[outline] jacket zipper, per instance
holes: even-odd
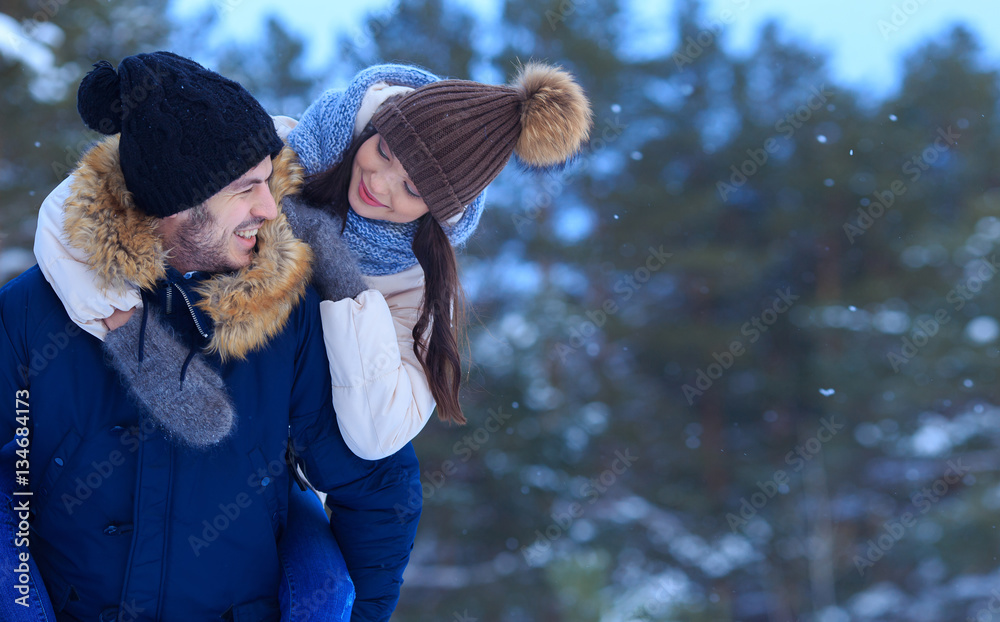
[[[177,284],[173,283],[174,287],[176,287],[186,304],[196,327],[200,335],[204,338],[208,338],[208,334],[204,332],[198,319],[191,305],[189,298],[181,287]]]
[[[166,294],[166,314],[172,314],[172,288],[168,287]]]

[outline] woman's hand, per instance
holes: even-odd
[[[104,319],[103,322],[109,331],[115,330],[125,324],[130,318],[136,309],[133,308],[127,311],[116,309],[110,317]]]

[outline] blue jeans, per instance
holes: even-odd
[[[311,490],[302,491],[293,481],[289,493],[288,519],[285,531],[279,544],[279,551],[283,568],[283,578],[279,595],[283,622],[328,622],[349,620],[355,596],[354,587],[339,547],[330,530],[328,517],[319,499]]]
[[[349,620],[355,594],[343,557],[330,529],[326,514],[318,498],[310,491],[301,491],[293,482],[289,495],[288,522],[279,549],[283,572],[279,595],[282,613],[281,622],[337,622]],[[28,548],[15,546],[15,537],[21,518],[16,508],[23,497],[14,496],[15,485],[16,443],[10,442],[0,450],[0,578],[0,622],[56,622],[45,586],[31,557],[22,567],[18,556]]]

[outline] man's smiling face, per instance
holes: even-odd
[[[199,206],[184,211],[162,220],[160,226],[166,248],[170,248],[170,264],[180,271],[230,272],[249,265],[256,242],[256,233],[262,223],[277,217],[277,208],[266,182],[273,171],[270,157],[260,163]]]

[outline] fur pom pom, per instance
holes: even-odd
[[[521,134],[515,146],[515,155],[524,164],[535,167],[547,167],[560,164],[574,156],[589,136],[592,120],[590,105],[582,89],[569,73],[560,68],[538,63],[528,63],[519,73],[511,85],[520,92],[524,100],[521,116]]]
[[[82,79],[78,92],[78,111],[85,124],[91,129],[109,135],[121,132],[122,120],[120,113],[114,110],[116,102],[120,102],[120,77],[111,64],[106,61],[101,61],[93,65],[93,69]]]

